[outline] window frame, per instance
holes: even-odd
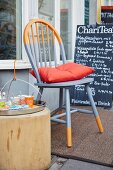
[[[25,26],[28,22],[29,20],[29,15],[30,17],[29,12],[29,7],[31,4],[29,5],[28,0],[22,0],[22,27],[21,31],[22,29],[22,35],[21,33],[22,37],[21,36],[22,41],[21,54],[22,59],[16,59],[16,67],[18,69],[24,69],[31,68],[31,66],[28,60],[28,58],[24,48],[23,39],[23,33]],[[0,60],[0,70],[4,70],[13,69],[14,67],[14,62],[15,60]],[[29,1],[30,2],[31,0]]]
[[[38,0],[33,0],[35,1],[29,0],[22,0],[22,50],[22,59],[18,60],[16,60],[16,68],[19,69],[26,69],[31,68],[31,64],[30,64],[24,47],[23,40],[23,33],[25,26],[29,21],[30,20],[34,18],[38,18]],[[73,0],[72,1],[72,32],[71,36],[72,44],[72,55],[73,57],[67,61],[73,61],[74,59],[75,42],[76,36],[76,28],[77,24],[84,24],[84,5],[83,0],[79,0],[79,4],[77,1]],[[60,34],[60,0],[54,0],[54,26]],[[14,67],[14,60],[0,60],[0,70],[11,69],[15,68]],[[60,51],[58,50],[58,55],[59,57],[58,60],[60,64]],[[57,45],[56,47],[57,49],[59,49]],[[79,19],[78,21],[78,17],[79,15]],[[37,9],[36,7],[37,5]]]

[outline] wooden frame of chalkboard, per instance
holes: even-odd
[[[74,61],[78,63],[92,67],[95,69],[95,73],[88,76],[94,78],[94,82],[91,85],[92,93],[94,98],[95,104],[99,106],[110,107],[112,106],[112,102],[113,84],[113,25],[78,25],[77,28],[76,39],[75,52]],[[83,86],[78,86],[78,87],[71,89],[71,103],[74,104],[90,104]]]
[[[113,22],[113,6],[101,6],[101,23],[104,24],[112,24]]]

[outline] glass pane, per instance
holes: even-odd
[[[21,0],[12,0],[8,1],[4,0],[0,0],[0,60],[16,59],[16,55],[17,51],[16,52],[17,39],[16,41],[17,27],[20,33],[21,31],[21,20],[19,18],[21,17]],[[21,42],[18,42],[18,44],[21,44]],[[18,17],[17,15],[18,12]],[[18,5],[19,3],[20,5]]]
[[[113,0],[111,0],[111,4],[113,7]]]
[[[52,0],[39,0],[38,4],[39,18],[43,19],[51,23],[52,24],[54,24],[54,1]]]
[[[54,1],[52,0],[39,0],[38,3],[39,18],[42,19],[43,19],[48,22],[52,24],[53,26],[54,24]],[[54,59],[53,55],[54,56],[55,47],[54,47],[52,42],[52,38],[51,39],[50,37],[52,37],[52,34],[53,33],[49,32],[49,36],[50,40],[49,42],[50,54],[51,61],[55,60]],[[48,48],[47,44],[48,46],[47,42],[45,45],[46,51],[46,60],[49,61],[48,59],[49,51],[48,53]],[[44,35],[46,41],[46,39],[47,35]],[[46,31],[43,32],[46,34]],[[42,60],[43,61],[44,61],[43,57]],[[41,49],[41,46],[40,47]]]
[[[111,2],[111,0],[104,0],[103,3],[104,6],[108,6]]]
[[[104,0],[103,5],[106,6],[111,6],[112,5],[113,7],[113,0]]]
[[[72,19],[71,13],[72,15],[71,6],[72,1],[70,0],[60,0],[60,29],[61,37],[63,41],[64,46],[66,54],[66,58],[69,59],[71,59],[72,53],[72,43],[71,36],[72,32],[71,27],[72,23],[71,25],[72,20],[71,17]]]

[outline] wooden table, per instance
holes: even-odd
[[[35,113],[23,115],[9,116],[0,116],[0,170],[43,170],[48,168],[50,164],[51,160],[51,145],[50,124],[50,112],[47,108],[43,109],[45,110]]]

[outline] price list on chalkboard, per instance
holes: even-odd
[[[113,82],[113,26],[111,25],[81,25],[77,26],[76,42],[75,49],[75,59],[74,57],[75,62],[92,67],[96,70],[95,71],[94,74],[89,75],[88,77],[94,78],[94,82],[90,85],[95,102],[96,105],[100,106],[111,107],[112,105]],[[71,91],[71,101],[72,103],[83,104],[89,104],[89,101],[87,97],[86,92],[84,89],[84,86],[78,86],[75,91],[74,87]]]

